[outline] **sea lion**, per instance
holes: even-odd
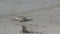
[[[24,25],[22,25],[22,32],[25,33],[35,33],[32,31],[28,31],[26,26]]]
[[[18,16],[14,18],[13,17],[12,21],[16,21],[21,22],[33,21],[33,19],[29,19],[24,16]]]

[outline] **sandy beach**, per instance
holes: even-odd
[[[60,34],[60,0],[0,0],[0,34],[56,34]],[[20,22],[16,21],[12,21],[12,19],[13,19],[17,16],[24,16],[29,19],[34,19],[32,21]],[[23,28],[22,27],[23,25],[26,26],[28,31],[32,31],[35,33],[24,33],[22,32]],[[37,33],[37,32],[38,32],[39,33]]]

